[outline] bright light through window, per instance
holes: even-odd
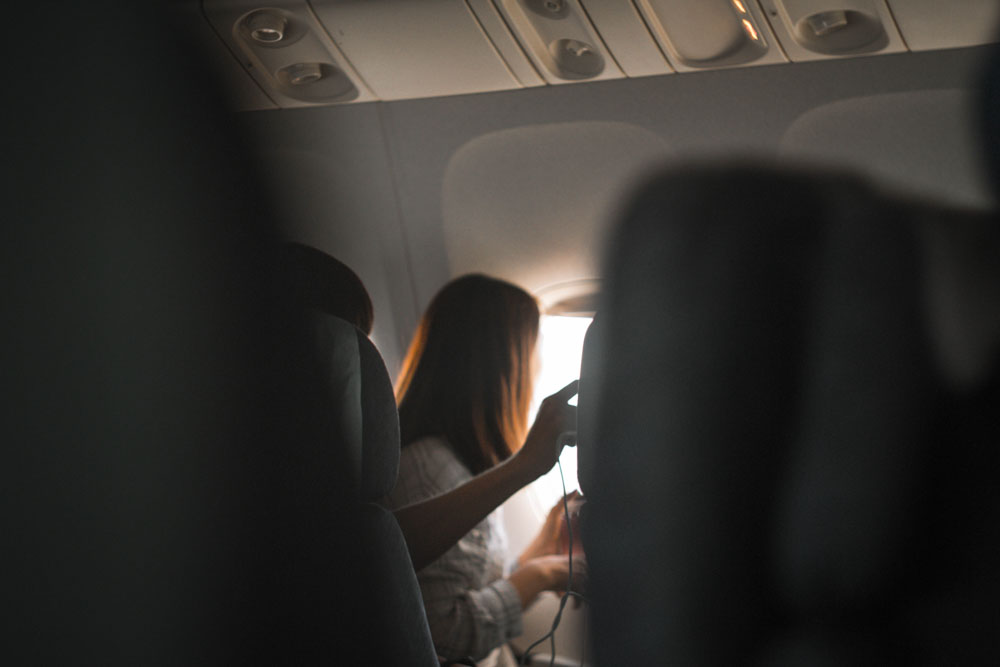
[[[541,320],[539,346],[538,350],[541,366],[535,386],[531,414],[532,422],[542,399],[560,389],[574,379],[579,377],[583,340],[592,318],[578,317],[543,316]],[[544,513],[562,496],[558,465],[532,485],[533,496],[538,505],[537,509]],[[565,479],[567,493],[577,488],[577,456],[575,447],[565,447],[560,459]],[[575,397],[570,403],[576,404]]]

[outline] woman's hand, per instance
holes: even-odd
[[[535,563],[547,570],[548,584],[545,590],[564,594],[568,590],[582,594],[586,593],[587,573],[587,564],[584,557],[573,557],[572,585],[570,587],[569,574],[569,558],[564,555],[551,555],[534,559],[528,563]]]
[[[522,602],[522,607],[526,609],[541,591],[551,591],[564,594],[569,590],[582,594],[586,592],[587,576],[586,560],[581,557],[574,557],[572,563],[572,586],[570,586],[569,569],[569,557],[562,555],[549,555],[528,560],[522,567],[511,574],[509,580],[518,592]]]
[[[560,498],[548,513],[541,528],[531,543],[519,557],[518,562],[519,566],[532,559],[542,556],[565,553],[566,531],[564,500]],[[575,490],[566,496],[566,502],[572,505],[580,496],[579,491]]]
[[[524,470],[529,482],[548,472],[555,464],[559,457],[564,443],[561,436],[566,433],[575,433],[577,408],[568,404],[568,400],[577,393],[579,381],[575,380],[543,400],[535,420],[527,436],[524,444],[513,458]]]

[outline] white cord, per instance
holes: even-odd
[[[586,600],[584,596],[572,590],[573,576],[573,563],[572,558],[573,542],[572,523],[569,511],[565,481],[561,463],[558,459],[557,461],[563,493],[563,503],[567,529],[568,547],[567,555],[568,561],[568,575],[567,588],[564,595],[560,601],[558,610],[554,618],[550,631],[545,635],[530,645],[525,651],[521,660],[521,665],[528,665],[531,651],[546,640],[550,640],[550,660],[549,667],[554,667],[556,654],[555,633],[559,625],[564,608],[571,597]]]

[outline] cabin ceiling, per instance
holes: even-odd
[[[520,0],[322,0],[260,4],[239,0],[174,3],[188,26],[202,38],[206,63],[218,73],[251,138],[291,237],[316,246],[346,261],[362,277],[376,304],[375,338],[391,371],[395,371],[421,311],[444,282],[461,273],[478,270],[509,279],[543,296],[571,298],[600,278],[604,239],[629,192],[650,169],[694,160],[748,158],[837,165],[862,171],[891,190],[963,207],[988,208],[995,202],[981,170],[975,113],[978,68],[993,33],[984,27],[1000,22],[1000,4],[994,0],[866,0],[740,1],[760,31],[766,51],[747,46],[745,32],[722,32],[702,41],[660,30],[668,16],[692,29],[709,18],[737,16],[733,1],[574,0],[559,6],[577,17],[557,20],[593,38],[606,67],[590,77],[560,77],[531,48]],[[887,34],[840,54],[787,46],[794,20],[843,9],[878,17]],[[253,56],[237,40],[247,38],[247,18],[263,7],[286,14],[292,27],[291,46],[256,48],[266,55]],[[312,56],[328,69],[296,71],[304,82],[292,85],[288,68],[315,46]],[[324,90],[301,92],[330,75]]]
[[[966,47],[994,42],[994,26],[1000,24],[1000,4],[993,0],[622,0],[277,0],[265,4],[255,0],[202,0],[200,20],[194,17],[198,6],[192,3],[191,19],[207,23],[198,29],[205,41],[211,42],[215,65],[233,90],[235,103],[244,110],[395,100],[478,93],[651,76],[666,76],[720,69]]]

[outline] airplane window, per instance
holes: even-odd
[[[579,375],[584,336],[592,319],[588,317],[543,316],[540,325],[539,355],[541,367],[536,381],[530,416],[532,421],[543,398],[561,388]],[[562,494],[562,488],[558,466],[532,484],[532,496],[543,516]],[[565,447],[560,459],[565,480],[567,493],[578,488],[577,477],[577,456],[575,447]],[[576,405],[576,397],[570,402]]]

